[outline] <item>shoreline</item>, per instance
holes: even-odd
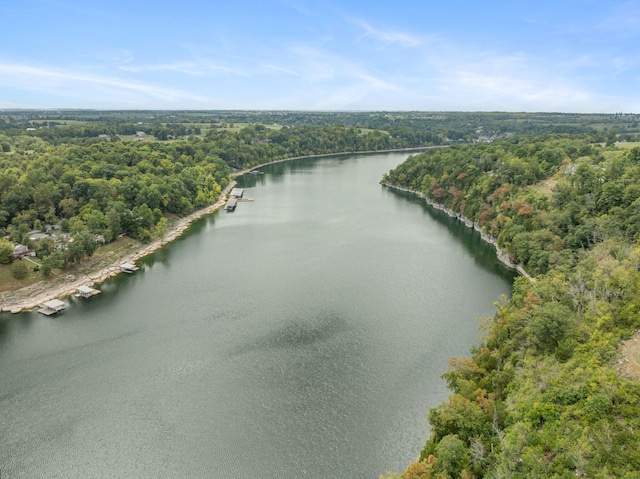
[[[140,259],[155,252],[181,236],[191,223],[218,210],[226,203],[227,197],[232,188],[238,183],[233,178],[221,193],[219,198],[215,203],[179,219],[172,227],[163,238],[156,239],[133,252],[117,258],[110,265],[89,273],[80,275],[59,285],[55,285],[53,289],[45,290],[56,280],[44,280],[29,286],[5,293],[8,297],[14,295],[18,298],[4,299],[0,308],[0,313],[9,312],[15,314],[35,309],[45,302],[55,299],[60,299],[73,295],[80,286],[93,286],[122,273],[120,267],[121,263],[134,263]],[[34,295],[27,298],[21,298],[20,292],[24,290],[34,290]],[[44,287],[45,291],[41,291]]]
[[[444,212],[451,218],[462,222],[469,228],[479,233],[483,241],[495,247],[498,260],[509,268],[514,270],[531,281],[535,279],[531,277],[522,266],[512,261],[507,253],[499,247],[496,239],[492,236],[483,231],[479,225],[465,216],[450,209],[439,203],[435,202],[422,193],[417,191],[412,190],[387,183],[380,182],[381,186],[413,194],[425,200],[428,205],[434,209]]]
[[[272,161],[258,165],[234,174],[233,176],[238,176],[242,174],[251,172],[257,169],[274,164],[301,159],[326,157],[343,155],[360,154],[388,153],[410,151],[419,151],[436,148],[444,148],[449,145],[432,145],[434,146],[414,147],[380,150],[354,151],[349,151],[333,153],[315,154],[293,157],[286,158]]]
[[[44,279],[32,285],[2,293],[3,298],[0,307],[0,314],[5,313],[15,314],[36,309],[43,303],[51,300],[64,298],[75,294],[79,286],[88,286],[92,287],[122,273],[120,263],[134,263],[140,259],[155,252],[181,236],[190,225],[195,221],[216,211],[226,203],[228,194],[237,183],[234,178],[269,165],[301,159],[354,154],[362,154],[385,153],[409,151],[419,151],[432,148],[440,148],[444,146],[421,147],[381,150],[340,152],[284,158],[265,163],[237,172],[231,173],[229,183],[221,193],[219,198],[215,203],[179,219],[171,228],[163,238],[157,239],[145,245],[133,252],[117,258],[110,265],[91,272],[78,275],[68,275],[61,280],[51,279]]]

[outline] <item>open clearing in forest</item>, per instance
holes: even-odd
[[[618,368],[622,375],[633,379],[640,380],[640,332],[636,332],[632,338],[622,343],[622,358],[619,363]]]
[[[557,183],[557,180],[554,178],[549,178],[539,182],[531,187],[531,189],[544,194],[549,197],[551,197],[553,189]]]
[[[623,149],[631,149],[640,146],[640,142],[616,142],[616,147]]]

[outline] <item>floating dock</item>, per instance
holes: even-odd
[[[131,263],[124,263],[120,265],[120,267],[121,271],[125,273],[132,273],[139,270],[139,268],[135,265]]]
[[[230,198],[242,198],[244,193],[244,189],[242,188],[233,188],[229,194]]]
[[[45,315],[50,316],[58,313],[66,309],[67,305],[65,302],[56,299],[48,301],[42,304],[40,309],[37,310],[37,312]]]
[[[236,207],[239,202],[250,202],[255,200],[252,198],[243,198],[244,192],[244,188],[233,188],[229,195],[229,199],[226,204],[224,208],[227,211],[235,211]]]
[[[234,211],[236,208],[238,200],[234,196],[227,201],[227,202],[224,208],[227,211]]]
[[[77,293],[74,295],[77,297],[89,298],[96,295],[100,293],[102,291],[86,286],[81,286],[77,289]]]

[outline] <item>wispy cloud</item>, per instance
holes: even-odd
[[[311,9],[307,5],[303,5],[303,4],[297,1],[289,0],[281,0],[280,3],[285,6],[294,10],[298,13],[304,15],[309,15],[313,13]]]
[[[300,76],[300,74],[291,68],[284,67],[276,65],[270,64],[264,64],[260,66],[262,67],[261,68],[267,71],[271,71],[281,73],[283,73],[291,76],[298,77]]]
[[[551,69],[542,67],[538,61],[522,53],[507,55],[486,52],[473,58],[459,57],[455,59],[449,58],[446,68],[440,68],[435,84],[440,92],[444,93],[452,99],[473,104],[496,105],[496,108],[511,110],[516,109],[537,110],[553,108],[567,109],[571,105],[588,104],[592,99],[592,94],[585,88],[558,73],[554,73]]]
[[[103,107],[207,108],[406,109],[608,111],[628,110],[635,101],[640,55],[636,39],[640,34],[640,1],[593,2],[594,11],[572,16],[565,7],[558,10],[567,15],[544,15],[550,10],[532,10],[531,19],[522,24],[523,10],[498,12],[505,22],[511,20],[507,28],[487,34],[486,9],[470,6],[469,15],[452,29],[425,13],[425,21],[399,13],[393,6],[380,4],[368,11],[329,2],[310,3],[302,0],[276,0],[263,18],[236,18],[232,15],[204,22],[176,22],[175,28],[156,38],[150,30],[148,35],[119,36],[106,43],[103,39],[79,49],[62,48],[37,50],[16,44],[15,53],[0,54],[0,91],[5,101],[22,103],[53,98],[60,106],[75,105]],[[77,13],[77,17],[92,21],[92,11]],[[18,38],[20,32],[15,26],[13,36],[0,33],[1,38]],[[76,4],[77,0],[35,0]],[[158,18],[168,22],[170,13],[163,12]],[[433,11],[433,7],[416,7],[415,11]],[[19,24],[23,16],[15,14],[12,19]],[[269,20],[279,27],[270,28]]]
[[[598,29],[612,32],[617,36],[630,37],[640,35],[640,2],[635,1],[631,1],[613,6],[611,13],[598,25]]]
[[[320,109],[338,109],[354,107],[365,98],[374,99],[380,95],[403,94],[403,88],[393,81],[373,72],[363,64],[353,58],[344,56],[325,50],[307,46],[299,46],[289,50],[292,56],[301,80],[296,87],[304,97],[305,108]]]
[[[383,30],[375,28],[365,21],[361,19],[355,19],[351,21],[365,31],[363,37],[371,37],[385,44],[398,44],[405,47],[416,47],[423,44],[423,40],[413,35],[403,32]]]
[[[203,74],[202,70],[196,68],[196,64],[191,62],[178,62],[174,63],[140,65],[130,64],[119,66],[118,69],[124,71],[136,73],[145,72],[154,72],[167,71],[199,76]]]
[[[145,72],[172,72],[185,74],[195,76],[206,76],[215,73],[222,73],[243,76],[247,74],[239,70],[214,63],[209,61],[187,61],[185,62],[164,63],[158,64],[134,65],[130,64],[119,66],[118,69],[124,71],[136,73]]]
[[[100,76],[79,71],[59,70],[47,67],[25,65],[21,64],[0,63],[0,84],[10,88],[32,90],[51,93],[61,96],[88,94],[96,95],[100,91],[108,90],[112,92],[134,93],[164,101],[189,100],[194,101],[203,100],[202,97],[171,88],[108,76]]]

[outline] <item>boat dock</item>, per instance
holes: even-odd
[[[255,200],[252,198],[243,198],[244,192],[244,188],[233,188],[229,195],[229,199],[226,204],[224,208],[227,211],[235,211],[236,207],[239,202],[251,202]]]
[[[132,273],[139,270],[139,268],[135,265],[131,263],[124,263],[120,265],[120,267],[121,271],[125,273]]]
[[[227,202],[224,208],[227,211],[233,211],[236,209],[238,200],[234,196],[227,201]]]
[[[242,188],[233,188],[229,194],[230,198],[242,198],[244,193],[244,189]]]
[[[65,302],[56,299],[48,301],[42,304],[40,309],[37,310],[37,312],[45,315],[50,316],[58,313],[66,309],[67,305]]]
[[[96,295],[100,293],[102,291],[86,286],[81,286],[77,288],[77,293],[74,295],[77,297],[89,298]]]

